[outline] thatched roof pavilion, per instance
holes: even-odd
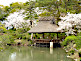
[[[55,20],[54,17],[41,17],[40,19],[39,17],[39,22],[38,23],[35,27],[31,28],[32,29],[28,31],[28,33],[32,33],[31,35],[31,39],[35,42],[33,43],[49,43],[50,41],[51,40],[53,41],[51,42],[56,42],[54,43],[59,42],[61,41],[58,39],[58,33],[63,32],[62,30],[60,31],[57,30],[58,26],[55,24]],[[50,33],[51,34],[52,33],[56,33],[57,35],[57,41],[53,39],[54,40],[51,39],[45,39],[45,33]],[[36,33],[37,33],[44,34],[42,35],[43,39],[37,39]],[[32,34],[33,36],[33,32],[35,35],[35,39],[33,39],[33,38]],[[50,36],[51,35],[49,35],[49,36]]]
[[[58,32],[62,32],[64,31],[59,31],[57,30],[58,26],[55,24],[55,20],[54,17],[41,17],[40,19],[39,17],[39,22],[38,23],[35,27],[31,28],[32,29],[27,32],[30,33],[51,33]]]

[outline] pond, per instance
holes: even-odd
[[[71,59],[66,57],[67,55],[63,49],[61,48],[53,48],[55,49],[50,48],[52,49],[48,48],[36,47],[16,47],[12,46],[14,47],[10,47],[1,52],[0,53],[0,61],[74,61]]]

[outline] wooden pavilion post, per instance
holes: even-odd
[[[44,32],[43,34],[43,40],[44,38]]]
[[[58,31],[57,33],[57,40],[58,38]]]
[[[49,39],[51,39],[51,33],[49,33]]]
[[[34,40],[34,46],[36,46],[36,40]],[[34,35],[35,33],[35,37],[33,38],[37,39],[37,36],[35,32]]]
[[[49,33],[50,41],[50,49],[53,48],[53,42],[51,38],[51,33]],[[51,53],[52,53],[52,52],[51,51]]]
[[[31,41],[33,38],[33,33],[31,33]]]

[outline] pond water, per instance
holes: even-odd
[[[72,59],[65,57],[67,56],[65,52],[62,48],[56,48],[52,49],[51,47],[51,49],[49,48],[35,47],[10,47],[5,50],[1,52],[0,53],[0,61],[73,61]]]

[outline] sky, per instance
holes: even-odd
[[[30,1],[28,0],[0,0],[0,5],[9,6],[9,4],[11,4],[13,2],[23,2],[23,3],[27,1]]]

